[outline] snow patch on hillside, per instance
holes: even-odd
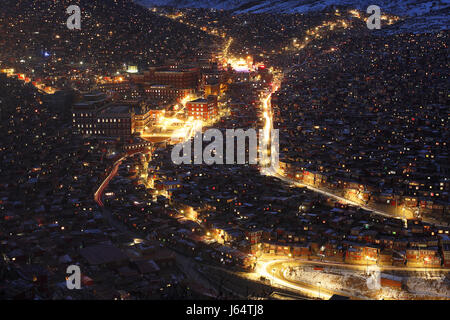
[[[420,33],[447,30],[450,24],[449,14],[450,8],[450,0],[368,0],[135,0],[135,2],[145,7],[168,6],[182,8],[211,8],[221,10],[232,10],[235,14],[246,13],[281,13],[285,14],[300,13],[306,13],[316,11],[320,11],[333,6],[345,6],[363,11],[365,11],[369,5],[375,4],[379,6],[384,13],[390,13],[402,16],[408,18],[404,21],[384,31],[388,33],[409,32]]]
[[[400,15],[413,17],[448,8],[450,7],[450,0],[398,0],[394,1],[390,0],[295,0],[198,0],[136,0],[135,2],[147,7],[162,6],[170,6],[182,8],[212,8],[237,11],[235,13],[262,13],[266,12],[281,13],[302,13],[312,11],[318,11],[333,6],[346,6],[362,10],[366,10],[369,5],[378,5],[383,11]]]
[[[296,267],[285,270],[285,278],[292,280],[307,283],[347,295],[363,298],[390,299],[406,299],[427,297],[446,298],[450,298],[450,280],[446,277],[442,275],[433,276],[429,273],[425,273],[412,277],[404,277],[402,281],[404,282],[406,290],[398,290],[393,288],[376,286],[376,288],[368,286],[370,278],[374,276],[374,273],[378,273],[375,277],[389,277],[390,274],[380,273],[375,269],[368,269],[369,273],[355,271],[328,267],[321,271],[315,270],[311,267]]]

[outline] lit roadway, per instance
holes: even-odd
[[[287,288],[294,291],[298,292],[303,295],[314,298],[326,299],[326,300],[330,299],[333,294],[338,294],[342,295],[342,293],[331,291],[332,290],[322,289],[321,287],[310,284],[286,279],[285,274],[286,268],[282,265],[288,261],[284,260],[271,260],[273,261],[261,262],[257,267],[257,274],[271,281],[273,287],[275,285]]]
[[[124,160],[129,156],[127,155],[121,158],[115,162],[114,166],[111,172],[103,182],[98,189],[94,195],[94,199],[100,207],[104,207],[104,205],[102,201],[102,197],[105,190],[109,184],[111,180],[115,177],[122,162]]]
[[[278,257],[265,256],[265,257],[260,258],[259,262],[266,263],[275,261],[299,265],[310,265],[314,266],[335,267],[345,269],[349,269],[359,271],[366,271],[368,268],[372,270],[376,269],[378,271],[394,271],[417,272],[428,272],[445,273],[450,272],[450,268],[436,268],[414,267],[390,266],[379,266],[375,264],[359,264],[359,265],[343,263],[326,261],[317,261],[307,260],[296,258],[289,258],[282,259]]]
[[[102,183],[94,195],[94,199],[96,202],[100,207],[104,207],[104,205],[102,201],[103,194],[106,189],[111,181],[117,174],[119,168],[123,161],[127,158],[137,153],[141,153],[144,151],[140,150],[139,150],[137,151],[130,152],[121,157],[120,159],[115,162],[113,168],[110,173]]]
[[[282,175],[272,167],[266,166],[270,160],[267,156],[267,149],[262,160],[262,164],[261,173],[267,175],[276,177],[283,181],[298,187],[305,187],[312,191],[334,199],[346,204],[349,204],[375,213],[382,216],[393,218],[402,219],[406,223],[406,219],[397,216],[347,199],[343,197],[321,189],[300,183],[295,180]],[[266,142],[270,150],[270,141],[269,134],[273,128],[273,119],[271,103],[270,101],[273,93],[277,91],[280,85],[276,80],[270,94],[261,99],[261,104],[265,121],[264,128]],[[443,227],[448,226],[434,220],[421,217],[421,220],[428,223]]]
[[[303,184],[293,179],[288,178],[282,175],[279,171],[275,171],[270,165],[270,160],[267,156],[267,150],[263,155],[261,162],[262,166],[261,171],[262,174],[274,176],[290,184],[300,187],[305,187],[310,190],[334,199],[344,203],[353,205],[386,217],[402,219],[406,224],[406,219],[353,201],[327,191]],[[271,101],[272,94],[278,90],[281,85],[282,74],[280,77],[275,77],[271,92],[266,96],[261,99],[261,105],[265,121],[264,130],[266,142],[270,147],[270,141],[269,134],[273,128],[273,119]],[[349,27],[345,20],[324,22],[319,26],[310,29],[306,32],[308,36],[300,43],[296,43],[295,45],[299,50],[303,50],[312,40],[314,38],[320,38],[322,37],[321,33],[331,31],[336,27],[341,25],[345,30]],[[422,217],[422,221],[439,226],[448,226],[432,219]],[[350,14],[359,19],[363,19],[359,12],[353,9]]]
[[[441,273],[449,272],[450,268],[442,269],[443,268],[431,269],[403,267],[370,265],[366,266],[360,265],[352,265],[339,263],[301,260],[297,259],[285,259],[265,260],[259,261],[255,271],[260,276],[264,277],[272,282],[272,286],[281,286],[295,291],[312,298],[328,299],[335,294],[348,296],[353,299],[364,299],[364,296],[352,296],[345,292],[334,291],[323,287],[320,283],[316,285],[295,280],[289,279],[285,276],[289,267],[308,265],[314,266],[315,265],[330,266],[360,271],[364,271],[368,270],[381,272],[390,270],[399,271],[419,272],[430,271]]]
[[[125,233],[134,238],[140,238],[141,235],[128,229],[128,227],[118,220],[113,217],[109,209],[104,207],[102,200],[102,195],[112,179],[116,176],[121,163],[128,157],[136,153],[140,153],[140,150],[135,152],[131,153],[124,156],[115,162],[111,172],[101,185],[95,194],[94,199],[101,208],[101,213],[111,226],[124,233]],[[174,251],[167,248],[176,255],[177,262],[180,263],[181,268],[186,275],[195,282],[199,284],[204,290],[205,294],[213,296],[214,298],[218,296],[218,293],[214,286],[198,272],[198,266],[196,262]],[[159,241],[150,241],[156,246],[160,245]]]
[[[315,261],[307,261],[296,259],[280,260],[278,257],[273,260],[259,260],[256,270],[257,274],[271,280],[273,284],[287,288],[298,292],[309,297],[324,299],[328,299],[334,294],[343,294],[314,285],[288,279],[284,276],[287,269],[283,264],[296,265],[320,265],[351,269],[356,270],[366,270],[369,266],[361,265],[352,265],[339,263]],[[261,166],[261,174],[270,175],[276,177],[285,182],[300,187],[305,187],[312,191],[334,199],[344,203],[353,205],[386,217],[395,217],[393,215],[355,202],[327,191],[303,184],[293,179],[288,178],[280,174],[281,173],[270,166],[270,158],[275,159],[273,153],[269,159],[267,149],[263,154]],[[261,98],[261,105],[263,116],[265,121],[264,128],[265,138],[268,146],[270,146],[270,133],[273,128],[273,118],[271,102],[272,94],[277,91],[280,86],[282,77],[276,75],[270,93]],[[94,197],[99,206],[103,208],[102,196],[109,183],[115,176],[121,163],[129,155],[127,155],[116,161],[111,172],[98,189]],[[196,271],[195,264],[191,264],[190,260],[177,254],[177,258],[181,260],[183,265],[193,279],[197,279],[207,288],[214,290]],[[177,134],[172,134],[172,137],[177,136],[186,140],[190,138],[198,129],[194,122],[188,122],[191,126],[184,126],[183,130]],[[387,266],[385,267],[370,266],[379,270],[418,271],[428,271],[432,269]],[[224,49],[226,59],[232,39],[230,38]],[[165,119],[164,124],[170,126],[175,119]],[[436,269],[436,271],[443,272],[450,271],[450,269]],[[359,300],[362,297],[351,297]],[[110,216],[110,222],[113,222]],[[304,45],[299,48],[303,49]]]
[[[315,192],[319,193],[328,197],[333,198],[344,203],[351,204],[384,216],[389,217],[393,217],[390,214],[371,208],[365,206],[329,192],[313,187],[300,183],[292,179],[286,177],[282,175],[272,167],[263,167],[260,171],[264,174],[274,176],[281,180],[299,187],[305,187]],[[261,104],[263,109],[263,114],[265,121],[264,130],[266,142],[270,150],[270,133],[273,128],[273,118],[271,105],[270,101],[273,93],[277,91],[279,87],[279,84],[274,84],[270,94],[265,97],[261,100]],[[267,157],[262,161],[268,161]]]
[[[311,284],[290,280],[285,277],[286,268],[283,268],[283,264],[296,265],[300,265],[304,264],[330,266],[350,269],[362,271],[367,270],[370,266],[360,265],[354,265],[339,263],[315,261],[307,261],[295,259],[281,260],[277,259],[269,261],[260,260],[258,264],[256,271],[259,275],[271,280],[273,284],[294,290],[309,297],[324,299],[328,299],[334,294],[344,294],[326,289]],[[292,179],[285,177],[272,167],[270,167],[270,160],[266,149],[263,154],[261,173],[266,175],[270,175],[295,186],[304,187],[315,192],[342,202],[353,205],[386,217],[396,217],[385,212],[363,205],[326,191],[300,183]],[[273,128],[273,119],[271,103],[272,94],[278,90],[279,86],[278,81],[274,81],[275,83],[270,93],[261,99],[261,105],[265,122],[264,127],[265,139],[268,146],[270,146],[270,133]],[[438,272],[449,272],[450,269],[413,268],[409,267],[381,266],[371,265],[371,268],[375,268],[380,271],[385,270],[421,272],[432,270]],[[361,299],[361,297],[350,297],[354,299]]]

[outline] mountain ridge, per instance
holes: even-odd
[[[239,13],[301,13],[320,10],[333,6],[346,6],[362,10],[373,4],[378,5],[383,11],[399,15],[412,17],[425,14],[450,7],[450,0],[378,0],[376,1],[370,0],[275,0],[135,0],[135,2],[147,7],[162,6],[166,6],[182,8],[212,8],[222,10],[230,10]]]
[[[328,8],[338,6],[343,6],[365,12],[368,6],[374,4],[380,7],[382,13],[388,13],[403,16],[405,20],[391,27],[387,28],[386,32],[411,32],[415,33],[432,32],[447,30],[450,23],[450,0],[358,0],[246,0],[134,0],[134,2],[144,7],[157,7],[161,6],[181,8],[198,8],[223,10],[227,10],[231,11],[235,14],[256,13],[273,13],[286,14],[305,13],[317,11],[321,11]]]

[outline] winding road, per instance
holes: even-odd
[[[301,183],[295,180],[282,175],[270,165],[271,164],[270,159],[267,158],[267,151],[263,155],[262,161],[261,174],[273,176],[289,184],[299,187],[306,187],[307,189],[320,194],[336,200],[342,203],[352,205],[385,217],[401,219],[406,226],[407,222],[406,218],[402,217],[368,206],[350,200],[343,197],[327,191]],[[275,80],[271,91],[267,96],[262,98],[261,101],[262,110],[265,121],[264,125],[265,141],[266,144],[272,152],[276,149],[269,145],[271,141],[269,137],[273,129],[273,115],[271,101],[272,96],[281,86],[282,75],[281,77]],[[432,219],[422,217],[421,221],[441,227],[446,227],[449,225]],[[272,153],[271,159],[278,158],[278,154],[275,158]],[[269,166],[265,165],[269,163]]]
[[[119,168],[122,162],[130,155],[126,155],[121,158],[115,162],[115,163],[112,170],[105,180],[102,183],[94,195],[94,199],[99,206],[103,208],[104,206],[102,200],[104,192],[108,186],[110,182],[117,174]]]

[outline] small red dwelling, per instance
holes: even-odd
[[[323,267],[316,267],[318,266],[314,267],[314,270],[317,271],[323,271]]]
[[[401,289],[402,284],[401,279],[402,278],[392,276],[386,277],[388,276],[382,276],[380,279],[380,283],[382,287],[389,287],[399,289]]]
[[[200,98],[192,101],[187,102],[186,105],[189,117],[192,117],[197,120],[208,120],[215,117],[217,114],[217,100],[212,98],[204,99]]]

